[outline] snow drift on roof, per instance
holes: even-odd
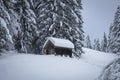
[[[55,45],[53,46],[59,47],[70,48],[74,48],[74,45],[71,41],[64,39],[57,38],[49,37],[45,43],[43,47],[44,48],[49,40],[50,41]]]

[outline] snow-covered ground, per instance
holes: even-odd
[[[99,77],[101,73],[107,64],[108,64],[115,59],[116,56],[112,54],[104,53],[88,49],[84,48],[85,54],[83,54],[79,60],[74,58],[64,57],[57,56],[51,55],[42,55],[24,54],[17,54],[14,52],[8,52],[0,57],[0,80],[94,80]]]

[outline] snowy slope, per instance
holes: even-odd
[[[116,56],[112,54],[108,54],[92,50],[84,48],[85,54],[83,54],[79,60],[73,58],[56,56],[52,55],[47,56],[45,55],[41,55],[23,54],[16,54],[13,52],[7,53],[0,57],[0,80],[94,80],[99,77],[104,67],[112,61]]]

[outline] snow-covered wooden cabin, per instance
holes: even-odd
[[[72,49],[74,49],[74,45],[71,41],[64,39],[57,38],[51,37],[49,37],[46,41],[43,47],[43,52],[48,55],[49,54],[61,55],[61,56],[65,55],[66,56],[72,57]]]

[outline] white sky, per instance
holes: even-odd
[[[93,40],[94,38],[98,38],[102,39],[104,31],[105,32],[108,34],[110,25],[113,21],[115,13],[117,9],[118,4],[120,4],[120,0],[82,0],[82,4],[83,8],[82,13],[84,24],[83,23],[83,28],[85,32],[85,34],[89,34],[91,39]]]

